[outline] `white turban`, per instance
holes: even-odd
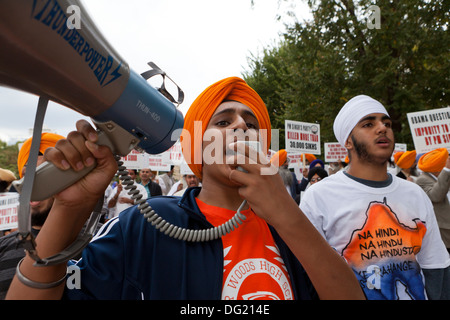
[[[344,147],[347,140],[351,132],[356,125],[361,119],[370,114],[375,113],[380,113],[385,114],[389,116],[388,112],[382,104],[376,100],[368,96],[364,95],[358,95],[348,101],[342,108],[335,119],[333,127],[334,133],[339,143]]]

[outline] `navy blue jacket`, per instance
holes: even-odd
[[[74,299],[168,299],[172,300],[185,299],[194,300],[199,299],[208,300],[221,299],[223,271],[223,248],[221,239],[205,242],[189,242],[173,239],[156,229],[143,218],[136,206],[121,212],[118,218],[112,219],[106,223],[83,252],[82,259],[76,262],[81,271],[81,289],[65,289],[65,298]],[[201,188],[189,188],[182,197],[156,197],[148,200],[153,209],[164,219],[177,226],[192,229],[203,229],[212,227],[200,211],[195,200]],[[292,253],[273,228],[269,226],[289,273],[295,299],[316,299],[317,295],[305,271]]]

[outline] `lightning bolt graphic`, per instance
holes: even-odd
[[[108,85],[110,83],[114,81],[121,76],[123,75],[118,72],[121,66],[122,62],[120,62],[117,68],[112,72],[111,73],[112,79],[106,83],[103,87]]]
[[[31,17],[33,17],[34,11],[36,7],[36,4],[37,0],[34,0],[32,6]]]

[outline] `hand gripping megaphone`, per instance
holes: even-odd
[[[136,147],[152,154],[158,154],[170,148],[178,138],[171,135],[183,126],[183,115],[173,104],[183,99],[182,92],[179,88],[177,101],[163,87],[158,90],[149,85],[145,78],[154,74],[161,74],[165,80],[165,73],[153,64],[153,69],[141,75],[130,69],[122,57],[110,46],[97,29],[80,2],[73,0],[21,0],[7,1],[0,0],[0,84],[45,97],[90,117],[104,135],[99,136],[100,143],[108,145],[115,154],[124,156]],[[54,166],[47,163],[38,168],[34,181],[34,186],[45,184],[45,188],[33,188],[31,200],[43,200],[71,185],[93,168],[88,168],[83,172],[61,172]]]
[[[15,185],[21,192],[18,216],[19,228],[19,245],[25,248],[38,265],[50,265],[66,261],[81,251],[91,239],[100,214],[102,199],[98,203],[86,225],[86,229],[69,247],[52,257],[41,259],[37,254],[34,238],[30,231],[29,200],[43,200],[66,188],[88,173],[95,165],[78,172],[70,169],[63,172],[47,161],[36,169],[36,162],[43,119],[48,101],[52,100],[90,117],[99,130],[99,144],[107,145],[117,156],[125,156],[135,147],[152,154],[160,153],[171,147],[177,139],[183,125],[183,116],[173,103],[182,103],[183,94],[179,87],[177,101],[165,88],[165,81],[158,90],[149,85],[146,80],[156,73],[168,78],[163,71],[150,62],[152,69],[140,75],[134,72],[101,35],[79,1],[71,0],[0,0],[0,84],[40,96],[36,117],[27,175]]]

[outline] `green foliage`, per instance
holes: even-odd
[[[397,143],[407,143],[409,149],[414,148],[406,113],[449,106],[450,52],[450,40],[448,32],[450,2],[442,0],[379,0],[375,3],[381,10],[381,29],[367,27],[373,16],[368,9],[373,3],[367,0],[356,1],[350,0],[308,0],[313,20],[288,26],[279,44],[272,48],[266,48],[261,57],[249,57],[249,70],[244,75],[245,80],[259,93],[268,106],[273,127],[284,131],[284,119],[320,123],[322,142],[336,142],[332,128],[334,118],[345,102],[359,94],[367,94],[383,103],[392,117]],[[280,139],[280,147],[284,146],[284,135]]]
[[[0,168],[11,170],[16,176],[18,179],[17,159],[19,150],[18,146],[19,142],[14,145],[7,145],[7,143],[0,140]]]

